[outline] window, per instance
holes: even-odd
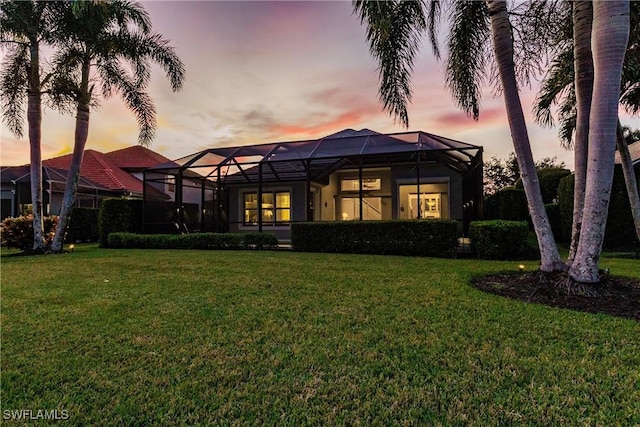
[[[362,187],[363,191],[372,191],[381,189],[381,178],[362,178]],[[359,183],[359,179],[346,178],[341,180],[341,191],[360,191]]]
[[[441,218],[441,199],[440,194],[432,194],[422,193],[418,196],[415,192],[409,195],[409,200],[410,218],[417,218],[419,212],[419,217],[423,219],[427,218],[432,219]]]
[[[363,213],[362,220],[382,220],[382,197],[363,197],[362,202]],[[341,203],[341,219],[346,221],[353,220],[360,220],[360,198],[344,197]]]
[[[261,216],[263,225],[287,225],[291,220],[291,199],[290,192],[262,192],[262,214]],[[243,225],[258,225],[258,193],[244,193],[244,204]]]

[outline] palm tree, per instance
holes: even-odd
[[[616,143],[616,131],[618,123],[618,107],[623,63],[629,37],[629,1],[610,1],[593,2],[592,47],[594,71],[594,80],[589,125],[589,139],[583,221],[575,257],[569,271],[571,278],[580,283],[595,283],[599,281],[598,263],[603,241],[614,170],[614,155]]]
[[[447,61],[446,81],[456,101],[462,109],[474,118],[479,116],[480,87],[487,68],[486,57],[487,41],[491,32],[494,51],[507,110],[509,123],[532,219],[541,251],[541,271],[546,272],[565,270],[565,266],[560,257],[544,207],[517,86],[512,30],[505,1],[471,2],[457,1],[452,4],[452,14],[448,46],[449,54]],[[403,126],[408,127],[407,103],[411,101],[410,76],[414,60],[419,44],[419,36],[428,26],[434,46],[433,22],[437,22],[439,7],[434,7],[433,1],[428,11],[426,2],[404,2],[400,1],[374,2],[355,0],[353,4],[354,11],[367,26],[367,39],[373,56],[378,60],[380,68],[380,86],[379,93],[386,111],[401,119]]]
[[[27,116],[30,153],[30,174],[34,237],[33,252],[43,252],[46,247],[43,230],[43,206],[41,145],[42,99],[43,89],[51,75],[41,78],[40,43],[48,44],[53,43],[56,13],[61,13],[69,4],[65,2],[11,1],[3,1],[0,5],[0,43],[8,52],[3,62],[0,74],[0,99],[3,105],[3,120],[13,134],[20,139],[23,135],[23,114],[25,97],[27,101]]]
[[[74,2],[71,13],[66,18],[67,41],[55,58],[56,71],[54,85],[60,93],[65,94],[57,99],[58,105],[73,105],[76,111],[75,142],[57,228],[52,247],[53,252],[61,251],[65,232],[75,198],[79,173],[87,140],[91,107],[96,104],[101,95],[107,97],[116,94],[121,96],[125,104],[136,116],[139,128],[139,144],[146,145],[150,143],[154,135],[156,127],[154,104],[146,91],[149,82],[151,61],[158,63],[164,70],[174,91],[180,91],[184,77],[184,67],[174,50],[161,35],[152,33],[150,19],[146,11],[137,3],[121,0],[96,2]]]
[[[552,104],[558,104],[559,135],[563,145],[575,148],[576,181],[575,179],[573,226],[568,265],[572,263],[578,245],[582,219],[586,178],[587,151],[590,107],[593,88],[593,64],[591,48],[591,34],[592,12],[591,1],[573,2],[573,43],[567,43],[567,49],[559,52],[547,74],[538,95],[535,108],[537,122],[549,126],[553,124],[551,110]],[[637,115],[640,111],[640,66],[637,52],[640,47],[640,4],[633,2],[630,9],[631,20],[629,40],[622,73],[622,82],[619,103],[628,113]],[[640,200],[623,127],[618,125],[616,144],[619,152],[638,239],[640,239]]]

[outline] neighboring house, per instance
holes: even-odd
[[[142,171],[148,167],[167,162],[168,158],[138,145],[106,153],[102,153],[91,149],[85,151],[81,167],[76,200],[76,206],[94,208],[99,208],[102,199],[109,197],[126,197],[142,199],[145,192],[142,180]],[[30,169],[29,164],[24,166],[2,167],[0,171],[2,209],[1,214],[2,218],[31,212]],[[67,179],[67,174],[71,159],[71,154],[43,160],[43,199],[45,216],[59,213]],[[146,198],[150,200],[173,200],[169,186],[161,187],[150,187],[146,189]]]
[[[348,129],[321,139],[208,149],[180,159],[147,169],[143,178],[149,185],[176,184],[174,209],[176,221],[189,230],[242,232],[261,231],[273,233],[281,240],[289,240],[291,223],[301,221],[378,220],[429,218],[453,219],[459,222],[461,232],[466,231],[469,222],[479,218],[482,207],[482,183],[483,167],[481,147],[422,132],[382,134],[366,129],[358,131]],[[190,208],[184,197],[188,190],[192,198],[199,191],[201,202]],[[161,230],[160,224],[145,217],[146,232]]]

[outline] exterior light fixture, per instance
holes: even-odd
[[[525,267],[523,264],[521,264],[517,267],[519,267],[519,271],[522,272],[524,271]]]
[[[70,252],[73,252],[75,247],[74,244],[70,244],[72,245],[69,245],[69,248]]]

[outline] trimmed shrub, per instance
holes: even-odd
[[[527,220],[529,216],[527,200],[524,190],[509,187],[501,190],[487,197],[484,202],[484,217],[487,219],[499,219],[517,221]]]
[[[558,203],[552,203],[548,204],[545,204],[545,208],[552,230],[554,237],[555,241],[564,241],[563,237],[564,237],[560,212],[560,208]]]
[[[306,252],[328,252],[374,254],[410,255],[454,258],[457,254],[458,238],[457,222],[450,220],[416,220],[412,221],[380,221],[316,222],[296,223],[292,224],[291,241],[294,250]]]
[[[216,250],[233,249],[269,249],[276,248],[278,244],[278,240],[274,236],[267,233],[251,233],[247,234],[227,233],[202,233],[180,234],[139,234],[124,232],[115,232],[108,235],[108,247],[115,248],[158,249],[212,249]]]
[[[98,220],[98,226],[100,242],[100,247],[108,247],[108,235],[113,232],[129,232],[133,233],[141,231],[142,217],[142,200],[127,199],[121,198],[108,198],[103,200],[100,208]]]
[[[16,217],[11,217],[4,219],[0,225],[0,232],[2,243],[8,247],[17,248],[23,250],[29,250],[33,248],[34,233],[33,232],[33,214]],[[51,216],[49,217],[43,217],[44,225],[44,234],[46,245],[50,246],[54,236],[58,220],[58,216]]]
[[[561,220],[561,230],[562,240],[566,242],[571,242],[571,232],[573,220],[573,213],[575,176],[572,174],[560,180],[558,188],[558,201]]]
[[[89,208],[81,208],[75,207],[72,211],[69,225],[66,232],[66,241],[71,242],[95,242],[99,240],[98,223],[99,209]]]
[[[558,196],[558,189],[560,181],[571,174],[570,170],[563,168],[545,168],[537,170],[537,173],[544,204],[556,203]],[[519,189],[523,189],[523,184],[521,178],[516,182],[515,187]]]
[[[603,248],[608,249],[618,249],[635,248],[639,244],[636,234],[628,196],[621,166],[617,164],[615,167],[605,233]],[[559,199],[562,228],[562,233],[566,240],[570,242],[573,217],[574,176],[572,175],[562,179],[559,188]]]
[[[471,222],[469,231],[470,235],[472,252],[479,258],[484,259],[497,259],[501,260],[516,259],[522,259],[528,256],[530,248],[527,241],[528,235],[528,225],[526,221],[490,220],[492,221],[479,221]]]

